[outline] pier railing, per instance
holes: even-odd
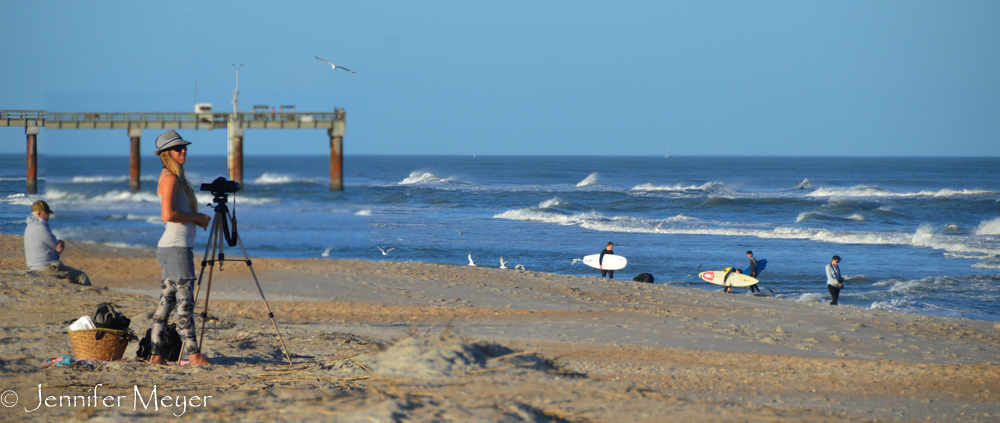
[[[226,129],[232,113],[104,113],[100,112],[88,113],[61,113],[36,110],[0,110],[0,126],[11,126],[22,127],[35,126],[50,129]],[[240,112],[236,118],[236,127],[244,129],[332,129],[335,121],[344,121],[345,117],[342,111],[327,113],[305,113],[289,112],[253,113]]]

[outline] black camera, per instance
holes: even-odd
[[[201,185],[201,191],[205,191],[210,192],[218,196],[227,193],[235,193],[241,190],[241,184],[234,181],[227,180],[223,177],[219,177],[211,183]]]

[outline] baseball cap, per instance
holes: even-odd
[[[48,213],[53,213],[49,206],[45,201],[39,200],[32,203],[32,210],[33,212],[38,211],[44,211]]]
[[[162,151],[175,147],[191,144],[190,142],[186,141],[174,130],[170,130],[156,137],[155,143],[156,149],[155,153],[159,155]]]

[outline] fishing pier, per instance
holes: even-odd
[[[343,140],[346,124],[346,112],[342,109],[336,109],[331,113],[305,113],[295,112],[294,107],[283,106],[280,111],[267,111],[267,106],[255,106],[253,112],[214,113],[210,112],[178,113],[55,113],[38,110],[0,110],[0,127],[23,127],[27,138],[27,194],[37,194],[37,136],[42,128],[58,130],[108,129],[127,131],[130,148],[130,191],[138,192],[140,188],[140,141],[144,130],[154,130],[153,137],[168,129],[192,130],[226,129],[229,135],[228,156],[229,178],[243,184],[243,145],[245,130],[302,129],[326,129],[329,138],[330,166],[329,191],[343,191]]]

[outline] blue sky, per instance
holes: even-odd
[[[66,2],[5,2],[0,20],[1,109],[43,109],[56,112],[190,112],[197,78],[198,98],[227,113],[235,78],[231,63],[242,63],[240,105],[245,111],[255,104],[296,105],[300,111],[348,110],[345,154],[478,154],[663,155],[675,155],[999,156],[1000,145],[1000,1],[672,2],[661,1],[435,2]],[[128,154],[128,139],[124,130],[62,131],[41,130],[39,151],[51,155]],[[328,154],[324,131],[255,131],[246,133],[246,154]],[[181,132],[197,147],[191,154],[225,154],[225,130]],[[0,153],[24,153],[23,129],[0,128]],[[354,75],[332,69],[312,57],[318,55],[359,72]],[[143,152],[150,151],[155,133],[148,131],[143,135]]]

